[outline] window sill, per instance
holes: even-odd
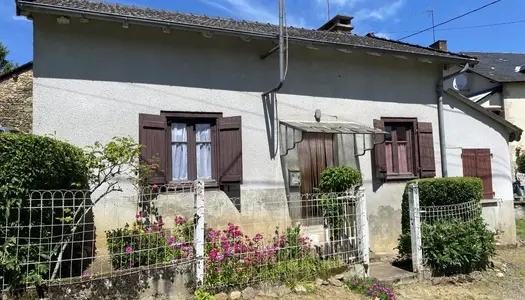
[[[187,189],[194,188],[194,182],[196,181],[172,181],[168,182],[168,186],[170,186],[170,190],[172,188],[175,190],[183,190]],[[213,190],[214,189],[218,189],[219,185],[217,181],[215,180],[204,180],[204,188]]]
[[[412,174],[404,174],[400,175],[387,175],[387,178],[386,176],[385,181],[406,181],[411,180],[419,178],[418,177]]]

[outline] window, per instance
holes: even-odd
[[[162,112],[158,115],[139,114],[139,143],[145,146],[142,150],[141,159],[148,162],[159,161],[159,168],[155,169],[151,183],[162,184],[170,182],[192,181],[197,179],[201,179],[209,183],[228,184],[242,183],[242,148],[241,117],[223,117],[221,113]]]
[[[199,179],[209,180],[214,179],[212,168],[212,161],[217,159],[213,157],[212,148],[212,129],[215,130],[215,124],[207,123],[197,123],[194,121],[190,123],[183,123],[178,119],[171,124],[171,172],[173,181],[179,181]]]
[[[390,133],[385,134],[385,152],[386,156],[387,175],[406,176],[416,176],[417,172],[414,157],[415,144],[414,143],[414,122],[402,122],[390,121],[388,122],[384,122],[384,127],[385,131]]]
[[[483,188],[483,199],[493,199],[494,195],[492,183],[491,158],[491,154],[490,149],[462,149],[462,155],[461,153],[463,172],[463,176],[468,177],[477,177],[482,180]]]
[[[388,133],[381,135],[377,135],[374,149],[375,155],[375,169],[376,177],[380,179],[408,179],[420,177],[435,177],[435,166],[432,127],[432,123],[418,122],[416,118],[381,118],[381,120],[374,120],[374,127],[383,130]]]

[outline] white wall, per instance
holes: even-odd
[[[493,203],[484,202],[484,216],[491,228],[497,229],[503,232],[501,236],[502,242],[509,243],[515,243],[515,229],[513,203],[512,176],[510,170],[511,163],[508,148],[508,133],[504,126],[491,121],[487,116],[446,95],[444,102],[445,136],[447,152],[447,163],[449,176],[463,176],[461,152],[463,148],[472,149],[489,148],[493,156],[491,160],[493,190],[495,194]]]
[[[134,26],[124,30],[119,24],[91,21],[84,25],[73,19],[69,26],[59,26],[54,19],[36,15],[34,35],[34,131],[38,134],[55,134],[57,138],[82,146],[124,135],[138,139],[138,113],[157,114],[161,110],[223,112],[225,116],[241,115],[243,119],[243,153],[244,183],[241,188],[244,196],[260,191],[270,195],[269,191],[275,190],[275,195],[281,195],[284,188],[280,159],[271,159],[261,92],[272,88],[278,82],[278,63],[276,54],[262,61],[259,56],[272,48],[271,42],[254,40],[248,44],[238,38],[217,36],[207,39],[197,33],[183,32],[162,33],[160,29]],[[311,50],[291,44],[288,78],[278,97],[278,111],[280,120],[313,120],[314,109],[321,109],[324,121],[335,120],[349,120],[372,126],[374,117],[417,117],[419,121],[432,122],[434,126],[434,141],[437,173],[440,177],[440,169],[435,87],[440,75],[441,66],[390,57],[377,57],[359,53],[347,54],[331,49]],[[373,170],[369,152],[359,160],[367,192],[373,251],[381,253],[394,251],[400,231],[401,197],[406,181],[381,184],[372,179]],[[131,211],[119,215],[133,215]]]
[[[508,121],[521,128],[525,130],[525,83],[505,83],[503,92],[504,98],[505,117]],[[520,146],[521,148],[525,148],[525,139],[522,135],[522,141],[512,142],[510,145],[510,151],[512,158],[513,164],[515,161],[515,151],[516,147]]]

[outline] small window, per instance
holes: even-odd
[[[226,184],[242,184],[242,121],[240,116],[223,117],[221,113],[187,112],[168,112],[162,111],[160,115],[139,114],[139,143],[144,146],[141,152],[141,160],[148,163],[157,162],[158,166],[154,171],[150,182],[156,184],[164,184],[170,182],[192,181],[198,179],[203,179],[208,187],[215,187]]]
[[[182,181],[199,179],[208,180],[216,179],[212,166],[216,158],[213,155],[213,146],[212,133],[215,129],[215,123],[210,122],[210,120],[188,119],[180,119],[176,118],[171,123],[171,181]]]
[[[384,123],[386,132],[390,133],[385,135],[385,155],[387,170],[387,176],[391,177],[394,176],[416,176],[417,174],[414,158],[415,141],[414,134],[414,122],[407,122],[389,121]]]
[[[418,122],[416,118],[381,118],[381,120],[374,120],[374,127],[385,131],[384,137],[381,135],[376,136],[376,140],[374,148],[375,160],[375,170],[376,178],[381,179],[404,179],[434,177],[436,170],[435,166],[432,124],[425,122]]]

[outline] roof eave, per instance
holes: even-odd
[[[168,26],[190,31],[211,31],[225,35],[240,36],[248,36],[253,38],[268,39],[276,39],[279,37],[275,34],[268,34],[237,30],[233,30],[210,26],[205,26],[175,22],[154,20],[146,18],[125,16],[117,14],[97,12],[38,3],[16,0],[17,8],[17,15],[21,15],[23,11],[30,13],[34,12],[38,13],[59,14],[63,14],[75,17],[89,17],[96,19],[110,21],[123,21],[133,24],[152,26],[159,26],[163,27]],[[461,64],[467,63],[474,64],[478,62],[475,58],[448,57],[415,53],[404,51],[372,47],[356,46],[343,43],[336,43],[296,37],[290,37],[288,41],[299,43],[321,45],[336,47],[348,47],[356,50],[380,52],[396,55],[408,55],[419,58],[424,58],[444,63]]]
[[[517,126],[513,124],[501,117],[487,110],[480,105],[472,101],[458,92],[452,89],[447,89],[445,92],[449,95],[462,102],[468,106],[487,116],[497,122],[506,127],[509,133],[509,142],[516,141],[520,141],[523,130]]]

